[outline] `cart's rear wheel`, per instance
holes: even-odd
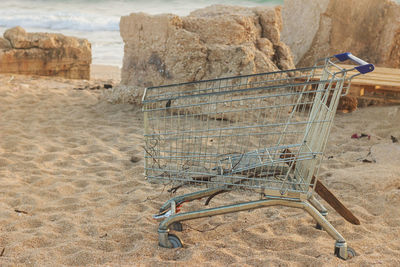
[[[179,237],[173,234],[168,234],[168,241],[170,241],[170,242],[173,246],[173,248],[178,248],[183,247],[183,243],[182,242],[179,238]]]
[[[337,257],[341,259],[346,260],[350,259],[356,256],[356,253],[354,249],[350,247],[347,247],[347,258],[342,257],[340,254],[340,249],[339,247],[335,247],[335,251],[334,253]]]
[[[346,259],[350,259],[356,256],[356,253],[354,249],[350,247],[348,247],[347,250],[348,254],[348,258]]]

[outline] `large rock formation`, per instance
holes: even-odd
[[[287,69],[294,67],[290,50],[280,39],[280,30],[282,25],[280,8],[270,8],[266,7],[250,8],[219,6],[213,6],[192,12],[189,16],[183,17],[167,14],[153,16],[142,13],[133,14],[121,18],[120,27],[121,35],[125,43],[125,49],[122,73],[122,84],[143,87],[213,78],[236,75]]]
[[[5,73],[28,74],[50,76],[60,76],[65,78],[82,79],[90,79],[91,49],[91,45],[87,40],[70,37],[60,34],[38,33],[28,33],[20,27],[15,27],[4,32],[4,38],[0,38],[0,73]]]
[[[322,0],[318,1],[308,0],[285,0],[283,10],[283,24],[282,39],[292,50],[297,67],[312,65],[316,59],[344,52],[350,52],[366,60],[379,66],[392,67],[396,68],[400,67],[400,6],[394,2],[389,0]]]

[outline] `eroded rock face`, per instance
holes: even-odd
[[[323,0],[319,1],[305,0],[285,0],[283,10],[283,24],[282,39],[292,50],[297,67],[312,65],[317,59],[343,52],[351,52],[359,57],[379,66],[399,68],[400,64],[400,6],[391,0]]]
[[[27,33],[22,27],[15,27],[8,30],[4,33],[4,38],[0,38],[0,73],[5,73],[28,74],[50,76],[58,76],[66,78],[79,79],[90,79],[91,49],[90,43],[86,40],[65,36],[61,34],[39,33]]]
[[[125,44],[125,49],[121,84],[143,87],[213,78],[294,68],[290,49],[280,41],[280,32],[282,21],[279,8],[260,7],[256,8],[230,7],[217,5],[194,11],[189,16],[183,17],[167,14],[153,16],[142,13],[136,13],[121,18],[120,27],[121,35]]]

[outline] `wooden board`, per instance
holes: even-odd
[[[374,104],[400,104],[400,69],[377,67],[376,66],[374,71],[370,73],[358,75],[352,79],[348,95],[358,99],[358,106],[364,106]],[[351,69],[355,67],[351,65],[338,64],[339,66],[345,69]],[[358,70],[348,72],[348,75],[353,75],[358,74]]]
[[[386,90],[391,91],[400,92],[400,69],[387,68],[379,67],[375,67],[375,69],[373,72],[358,76],[353,78],[351,85],[359,87],[368,86],[373,86],[375,90]],[[340,65],[341,67],[346,68],[352,68],[352,65]],[[348,74],[356,74],[358,71],[353,71]]]
[[[379,67],[375,67],[375,71],[365,74],[358,75],[352,79],[350,88],[348,94],[350,101],[355,103],[355,106],[366,106],[378,104],[400,104],[400,69]],[[345,69],[351,69],[355,67],[354,65],[339,64],[339,66]],[[359,74],[357,70],[349,71],[348,76]],[[347,110],[348,113],[356,109],[351,108],[349,109],[345,108],[341,111]],[[322,69],[318,69],[317,73],[321,74]],[[320,75],[316,75],[315,80],[319,79]],[[359,101],[354,101],[350,99],[355,98]]]

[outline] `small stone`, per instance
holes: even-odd
[[[5,39],[0,37],[0,50],[4,50],[11,49],[12,47],[10,42],[8,41],[10,40]]]
[[[136,163],[140,161],[141,161],[142,158],[136,156],[132,156],[130,159],[130,160],[132,163]]]

